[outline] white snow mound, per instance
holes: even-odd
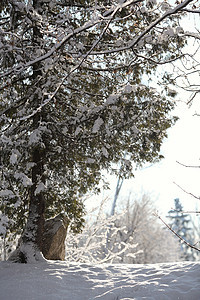
[[[3,300],[90,300],[128,300],[133,299],[137,300],[141,299],[156,300],[200,300],[200,262],[185,262],[142,265],[124,265],[118,264],[94,265],[82,264],[53,261],[47,261],[47,262],[35,264],[16,264],[8,262],[0,262],[0,299]]]

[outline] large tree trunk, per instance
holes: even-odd
[[[33,163],[35,164],[32,170],[32,180],[33,184],[30,190],[30,201],[29,214],[26,227],[24,232],[22,236],[22,243],[21,256],[22,262],[26,262],[28,260],[41,260],[42,243],[44,226],[44,222],[45,202],[43,191],[39,192],[39,190],[37,190],[38,184],[45,184],[44,174],[43,161],[40,148],[33,151]]]
[[[10,256],[9,260],[17,262],[27,263],[28,262],[34,262],[44,260],[42,253],[42,245],[44,226],[44,218],[45,206],[44,191],[37,188],[41,185],[45,185],[44,171],[42,150],[38,148],[35,148],[32,155],[34,165],[32,169],[32,180],[33,184],[30,189],[29,198],[30,198],[29,213],[26,226],[21,238],[18,246],[15,252]]]
[[[41,147],[39,143],[38,145],[33,145],[32,154],[32,161],[33,165],[32,170],[32,185],[29,191],[29,213],[26,226],[24,230],[18,246],[15,252],[10,256],[10,260],[12,260],[24,263],[37,261],[44,260],[42,253],[42,245],[44,226],[44,220],[45,204],[44,191],[38,187],[45,186],[44,166],[45,156],[45,146]],[[40,28],[36,23],[33,27],[33,31],[32,42],[36,49],[39,48],[43,37]],[[33,88],[38,79],[42,77],[42,66],[40,62],[33,65],[33,75],[32,73]],[[44,119],[44,112],[37,112],[33,117],[33,122],[32,126],[33,130],[38,128],[40,124]],[[32,90],[34,94],[33,101],[33,109],[39,107],[41,103],[40,92]],[[33,0],[33,7],[39,14],[42,13],[43,0]],[[45,145],[45,142],[42,143]]]

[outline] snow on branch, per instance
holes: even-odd
[[[149,32],[157,25],[163,21],[165,19],[170,16],[179,12],[180,11],[190,3],[194,0],[185,0],[174,8],[165,12],[161,17],[156,20],[151,24],[147,27],[147,29],[142,32],[135,41],[134,41],[130,44],[130,48],[134,47],[139,41],[145,35]]]
[[[174,8],[165,12],[163,15],[149,25],[139,36],[128,45],[124,47],[122,47],[115,49],[99,52],[90,53],[93,55],[98,54],[108,54],[116,52],[121,52],[125,50],[132,49],[136,46],[141,39],[148,33],[157,25],[167,18],[183,10],[183,8],[193,1],[194,0],[185,0]]]
[[[62,40],[54,45],[48,52],[43,55],[40,56],[35,59],[28,62],[21,68],[17,71],[16,67],[3,74],[0,74],[0,78],[8,76],[14,72],[17,73],[21,73],[23,68],[23,70],[29,68],[29,67],[38,63],[45,60],[50,57],[57,51],[73,37],[78,35],[78,34],[91,28],[95,26],[99,23],[101,23],[101,22],[109,17],[109,20],[112,20],[113,17],[119,9],[122,9],[126,7],[131,5],[131,4],[140,2],[142,0],[137,0],[135,1],[131,0],[122,4],[120,3],[114,7],[108,10],[101,16],[95,19],[93,19],[87,22],[84,25],[77,28],[68,34],[68,35],[64,36]],[[99,42],[101,37],[97,40],[97,44]],[[105,32],[103,31],[102,35]],[[105,30],[107,29],[106,27]],[[87,55],[88,56],[89,52]]]

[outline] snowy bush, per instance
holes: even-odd
[[[119,232],[126,229],[125,226],[115,226],[122,216],[121,214],[116,215],[109,217],[105,214],[100,211],[95,220],[93,215],[94,211],[92,211],[88,216],[86,224],[82,232],[76,235],[70,232],[68,233],[66,241],[66,260],[72,261],[76,261],[87,263],[111,263],[120,262],[122,254],[128,250],[128,249],[133,251],[134,255],[138,255],[135,250],[136,244],[125,243],[120,240],[120,236]]]
[[[178,241],[164,228],[161,225],[153,215],[152,203],[147,196],[143,196],[141,200],[135,200],[132,205],[128,200],[126,209],[119,213],[116,213],[110,217],[103,213],[103,208],[100,209],[98,214],[94,219],[94,210],[88,214],[87,222],[81,234],[75,235],[69,232],[66,241],[66,260],[71,261],[90,263],[152,263],[176,261],[180,260],[179,254]]]

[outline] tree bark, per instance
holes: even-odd
[[[43,161],[43,158],[41,154],[41,150],[36,148],[33,152],[32,157],[33,155],[33,163],[35,164],[32,170],[32,180],[33,184],[30,189],[30,199],[29,214],[26,227],[24,233],[22,237],[22,243],[25,247],[25,245],[32,245],[31,253],[30,254],[34,256],[40,255],[37,253],[42,251],[42,243],[44,227],[45,200],[43,192],[36,193],[37,184],[39,179],[45,185]],[[22,253],[25,255],[22,260],[26,260],[24,261],[25,263],[29,254],[27,253]],[[36,260],[38,260],[38,258],[36,256]]]
[[[39,261],[44,260],[42,253],[42,246],[44,227],[45,217],[44,219],[45,207],[45,202],[44,191],[37,191],[37,187],[39,183],[45,184],[44,166],[45,156],[45,147],[40,145],[39,143],[33,146],[32,153],[32,161],[33,165],[32,170],[32,185],[29,191],[29,213],[26,226],[21,238],[18,246],[15,252],[10,256],[10,260],[23,263]],[[36,47],[40,48],[41,41],[43,37],[39,27],[36,24],[33,28],[32,45]],[[33,72],[32,76],[33,88],[35,83],[42,75],[42,66],[40,62],[33,65]],[[39,112],[33,116],[33,120],[32,129],[38,129],[40,123],[44,120],[45,114],[44,112]],[[43,1],[39,0],[33,0],[33,6],[36,11],[40,14],[42,11],[42,7]],[[40,106],[40,96],[36,90],[33,99],[33,109]]]

